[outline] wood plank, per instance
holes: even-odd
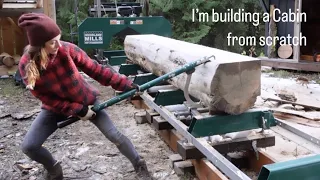
[[[37,0],[3,0],[4,3],[26,3],[26,1],[28,1],[30,3],[35,3],[36,1]]]
[[[208,160],[204,159],[202,160],[191,160],[193,165],[194,165],[196,174],[199,179],[200,180],[226,180],[230,179],[228,178],[221,172],[211,163]]]
[[[18,3],[3,3],[3,8],[6,9],[17,9],[32,8],[37,8],[37,4],[30,4],[24,3],[26,4]]]
[[[306,118],[311,120],[318,121],[320,120],[320,112],[316,111],[312,111],[306,112],[302,111],[298,111],[287,109],[273,108],[269,109],[276,112],[284,113],[288,114],[295,115]]]
[[[166,143],[168,144],[171,149],[175,152],[177,152],[177,141],[184,138],[183,137],[183,136],[179,134],[176,130],[172,129],[174,130],[159,130],[158,132]]]
[[[306,126],[320,128],[320,122],[318,121],[311,120],[304,118],[293,115],[282,113],[275,112],[274,114],[273,112],[274,117],[285,121],[292,122],[299,124],[305,125]]]
[[[247,154],[249,158],[250,164],[250,168],[256,172],[257,173],[259,173],[262,167],[263,166],[268,164],[272,164],[277,162],[277,161],[266,153],[260,150],[259,151],[259,159],[256,158],[256,155],[254,151],[249,151]]]
[[[300,58],[300,60],[308,61],[313,62],[319,62],[320,60],[320,55],[313,56],[311,55],[301,55]]]
[[[43,6],[43,0],[36,0],[36,8],[42,8]]]
[[[0,17],[6,17],[19,16],[23,13],[31,12],[40,13],[44,13],[43,8],[21,8],[17,9],[1,9]]]
[[[3,37],[3,26],[0,20],[0,55],[3,51],[4,52]]]
[[[300,45],[297,45],[293,46],[293,59],[297,62],[299,62],[300,54],[301,49]],[[299,37],[299,36],[301,32],[301,22],[297,21],[295,21],[294,24],[294,37]],[[295,2],[295,8],[294,6],[295,13],[300,13],[302,13],[300,12],[302,11],[298,12],[298,10],[301,10],[302,5],[302,0],[297,0],[293,1]],[[299,44],[301,43],[300,41]],[[301,45],[303,45],[302,43]]]
[[[44,2],[43,0],[43,5],[44,13],[47,15],[55,21],[56,21],[56,13],[55,0],[45,0]]]
[[[3,47],[4,47],[3,52],[7,53],[12,56],[14,53],[15,46],[14,43],[13,38],[14,40],[14,31],[12,31],[12,27],[10,21],[6,18],[1,18],[2,29],[2,33]]]
[[[8,66],[2,65],[0,67],[0,76],[9,75],[13,75],[13,73],[14,73],[18,70],[18,66],[16,65],[15,65],[11,68],[6,67]]]
[[[149,107],[145,104],[143,100],[139,99],[131,99],[130,101],[133,105],[135,108],[140,109],[148,109]]]
[[[152,122],[154,127],[155,127],[156,130],[163,130],[174,129],[174,127],[163,118],[160,116],[155,117],[153,118],[153,122]]]
[[[28,43],[27,38],[25,31],[22,31],[22,34],[21,34],[17,32],[15,32],[15,42],[16,54],[20,55],[21,56],[22,56],[24,49],[27,44]],[[12,18],[17,25],[18,23],[18,18],[20,17],[12,17]]]
[[[285,69],[292,70],[305,71],[316,72],[320,72],[320,63],[318,62],[295,62],[291,60],[276,59],[272,59],[260,58],[262,60],[261,63],[262,66],[267,66],[279,69]]]

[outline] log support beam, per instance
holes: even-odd
[[[191,159],[191,161],[194,167],[195,172],[199,180],[225,180],[229,179],[211,163],[208,160],[204,159]],[[246,156],[244,157],[248,158],[248,163],[249,169],[253,170],[255,173],[259,173],[263,165],[275,163],[276,161],[264,152],[259,150],[258,152],[259,158],[257,160],[256,155],[254,151],[247,151]],[[183,138],[175,129],[171,129],[169,130],[162,130],[158,131],[158,132],[161,137],[169,146],[173,151],[177,153],[178,151],[178,141],[182,140]]]

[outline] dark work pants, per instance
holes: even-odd
[[[42,164],[47,169],[53,166],[56,162],[49,151],[45,148],[42,145],[49,136],[57,130],[57,122],[62,120],[66,118],[66,117],[52,112],[47,110],[42,109],[40,113],[33,122],[22,143],[22,151],[29,157],[33,160],[37,162]],[[133,165],[139,160],[139,156],[133,145],[129,139],[120,132],[116,128],[105,110],[100,110],[97,114],[94,120],[90,121],[105,135],[105,137],[115,144],[121,153],[128,158]]]

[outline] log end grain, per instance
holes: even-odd
[[[255,102],[257,98],[261,93],[261,61],[247,61],[245,62],[241,62],[229,64],[221,64],[217,70],[217,71],[211,85],[211,101],[209,105],[210,112],[223,112],[235,115],[240,114],[248,110],[253,107]]]

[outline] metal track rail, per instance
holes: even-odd
[[[277,125],[278,125],[283,128],[303,138],[319,146],[320,144],[320,139],[317,138],[306,133],[302,131],[297,128],[294,127],[282,120],[276,118],[276,121]]]
[[[180,121],[176,119],[176,117],[169,111],[153,102],[153,98],[148,94],[146,92],[139,96],[144,100],[147,105],[152,108],[156,111],[165,119],[180,133],[188,140],[188,142],[193,144],[200,151],[218,168],[231,179],[234,180],[251,180],[251,179],[228,160],[210,145],[207,142],[204,138],[196,138],[188,132],[188,127]]]

